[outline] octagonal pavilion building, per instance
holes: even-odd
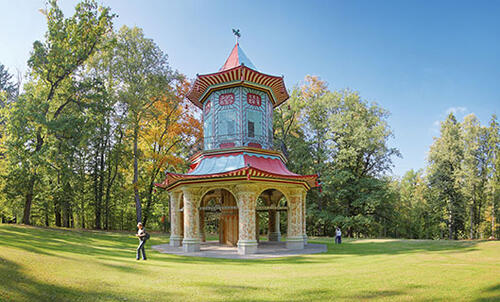
[[[306,229],[306,193],[311,188],[317,186],[317,175],[298,175],[288,170],[285,164],[286,160],[281,152],[273,150],[273,109],[285,102],[289,97],[282,77],[260,73],[245,54],[237,41],[225,63],[217,73],[198,75],[186,97],[202,111],[204,135],[203,150],[190,158],[191,163],[189,171],[185,174],[172,173],[166,172],[166,179],[158,186],[167,190],[170,195],[171,234],[170,239],[170,246],[181,246],[186,253],[199,251],[201,242],[205,241],[205,218],[213,213],[217,214],[217,229],[220,244],[238,247],[238,254],[251,254],[257,252],[259,241],[259,212],[268,214],[267,237],[268,241],[281,241],[280,214],[287,217],[286,244],[287,249],[302,249],[307,242]]]

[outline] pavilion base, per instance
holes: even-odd
[[[238,244],[238,254],[241,255],[255,254],[256,253],[258,248],[258,244],[256,240],[239,240],[237,246]]]
[[[294,250],[304,249],[304,240],[303,236],[295,236],[293,237],[288,237],[286,241],[286,245],[287,249]]]
[[[300,250],[290,250],[286,248],[286,241],[276,242],[263,241],[259,244],[257,253],[253,254],[243,255],[238,254],[238,248],[221,244],[217,241],[208,241],[208,242],[200,244],[200,252],[190,253],[185,253],[181,247],[173,247],[168,244],[154,245],[151,247],[158,252],[182,256],[218,258],[231,259],[259,259],[296,256],[308,254],[324,253],[327,252],[327,246],[324,244],[309,244]]]
[[[200,240],[198,239],[194,239],[184,238],[184,240],[182,242],[182,247],[184,252],[186,253],[199,252],[200,250]]]
[[[183,238],[179,236],[172,235],[171,237],[170,235],[170,246],[174,247],[178,247],[181,246]]]
[[[268,235],[268,240],[271,241],[280,241],[281,239],[281,233],[279,232],[270,232]]]

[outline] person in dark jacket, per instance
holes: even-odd
[[[137,249],[136,258],[136,260],[139,260],[142,252],[142,259],[146,261],[145,246],[144,248],[147,239],[146,236],[146,232],[141,222],[139,222],[137,226],[138,227],[138,231],[136,235],[139,239],[139,245]]]

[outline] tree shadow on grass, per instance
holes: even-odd
[[[452,253],[457,252],[468,252],[476,250],[475,246],[479,241],[461,241],[405,240],[345,240],[343,244],[335,245],[331,239],[315,238],[309,242],[314,243],[326,244],[329,250],[325,253],[266,259],[254,259],[250,260],[194,257],[188,256],[179,256],[159,253],[150,249],[152,245],[168,242],[167,236],[156,234],[147,244],[149,260],[162,260],[157,266],[162,266],[162,262],[200,264],[208,263],[212,264],[245,265],[280,264],[307,264],[333,262],[335,258],[347,255],[365,256],[410,254],[415,253],[438,252]],[[120,233],[96,231],[85,231],[58,229],[49,229],[34,227],[2,225],[0,229],[0,246],[7,246],[22,249],[30,252],[57,257],[64,257],[63,253],[71,254],[86,255],[97,258],[118,261],[134,259],[137,239],[124,233]],[[127,265],[117,265],[117,269],[128,271]]]
[[[333,286],[326,288],[301,289],[279,290],[265,286],[250,286],[247,284],[222,284],[214,282],[202,282],[194,284],[198,287],[206,288],[215,295],[222,296],[224,301],[273,301],[277,300],[282,301],[333,301],[337,300],[354,301],[394,298],[392,299],[400,299],[404,296],[414,295],[414,291],[422,288],[422,286],[407,285],[400,288],[375,290],[361,290],[358,292],[346,294]]]
[[[361,240],[347,240],[340,244],[335,244],[326,240],[317,239],[312,242],[327,244],[328,248],[327,254],[348,255],[366,256],[381,255],[389,255],[406,254],[428,252],[445,252],[449,253],[458,252],[469,252],[477,250],[475,247],[480,241],[459,241],[437,240],[414,240],[396,239],[374,240],[365,239]]]
[[[75,289],[42,282],[33,279],[22,272],[20,265],[2,258],[0,258],[0,290],[0,300],[5,301],[67,301],[84,300],[88,301],[111,300],[123,300],[126,298],[106,292],[87,291],[83,291]]]
[[[500,301],[500,283],[486,288],[482,290],[481,291],[480,295],[483,296],[475,300],[477,302],[496,301]]]
[[[124,258],[133,259],[137,243],[137,239],[120,234],[62,230],[54,229],[48,229],[33,227],[5,226],[0,227],[0,246],[12,247],[22,249],[26,251],[49,256],[64,257],[61,253],[69,253],[99,257],[120,258]]]

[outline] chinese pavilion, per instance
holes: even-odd
[[[190,101],[202,110],[204,134],[203,150],[190,158],[191,164],[187,174],[167,173],[165,181],[157,185],[170,193],[171,207],[171,227],[170,246],[182,246],[184,252],[195,252],[200,250],[200,242],[205,241],[205,220],[206,214],[217,212],[219,243],[238,247],[238,254],[251,254],[257,252],[259,241],[259,212],[268,213],[268,241],[281,241],[280,224],[280,213],[287,213],[286,248],[291,249],[302,249],[307,242],[305,213],[306,192],[317,184],[317,175],[300,175],[290,172],[285,165],[286,160],[281,152],[272,150],[273,129],[272,125],[273,109],[289,99],[283,77],[269,75],[259,72],[245,54],[237,42],[223,66],[217,73],[198,75],[187,96]]]

